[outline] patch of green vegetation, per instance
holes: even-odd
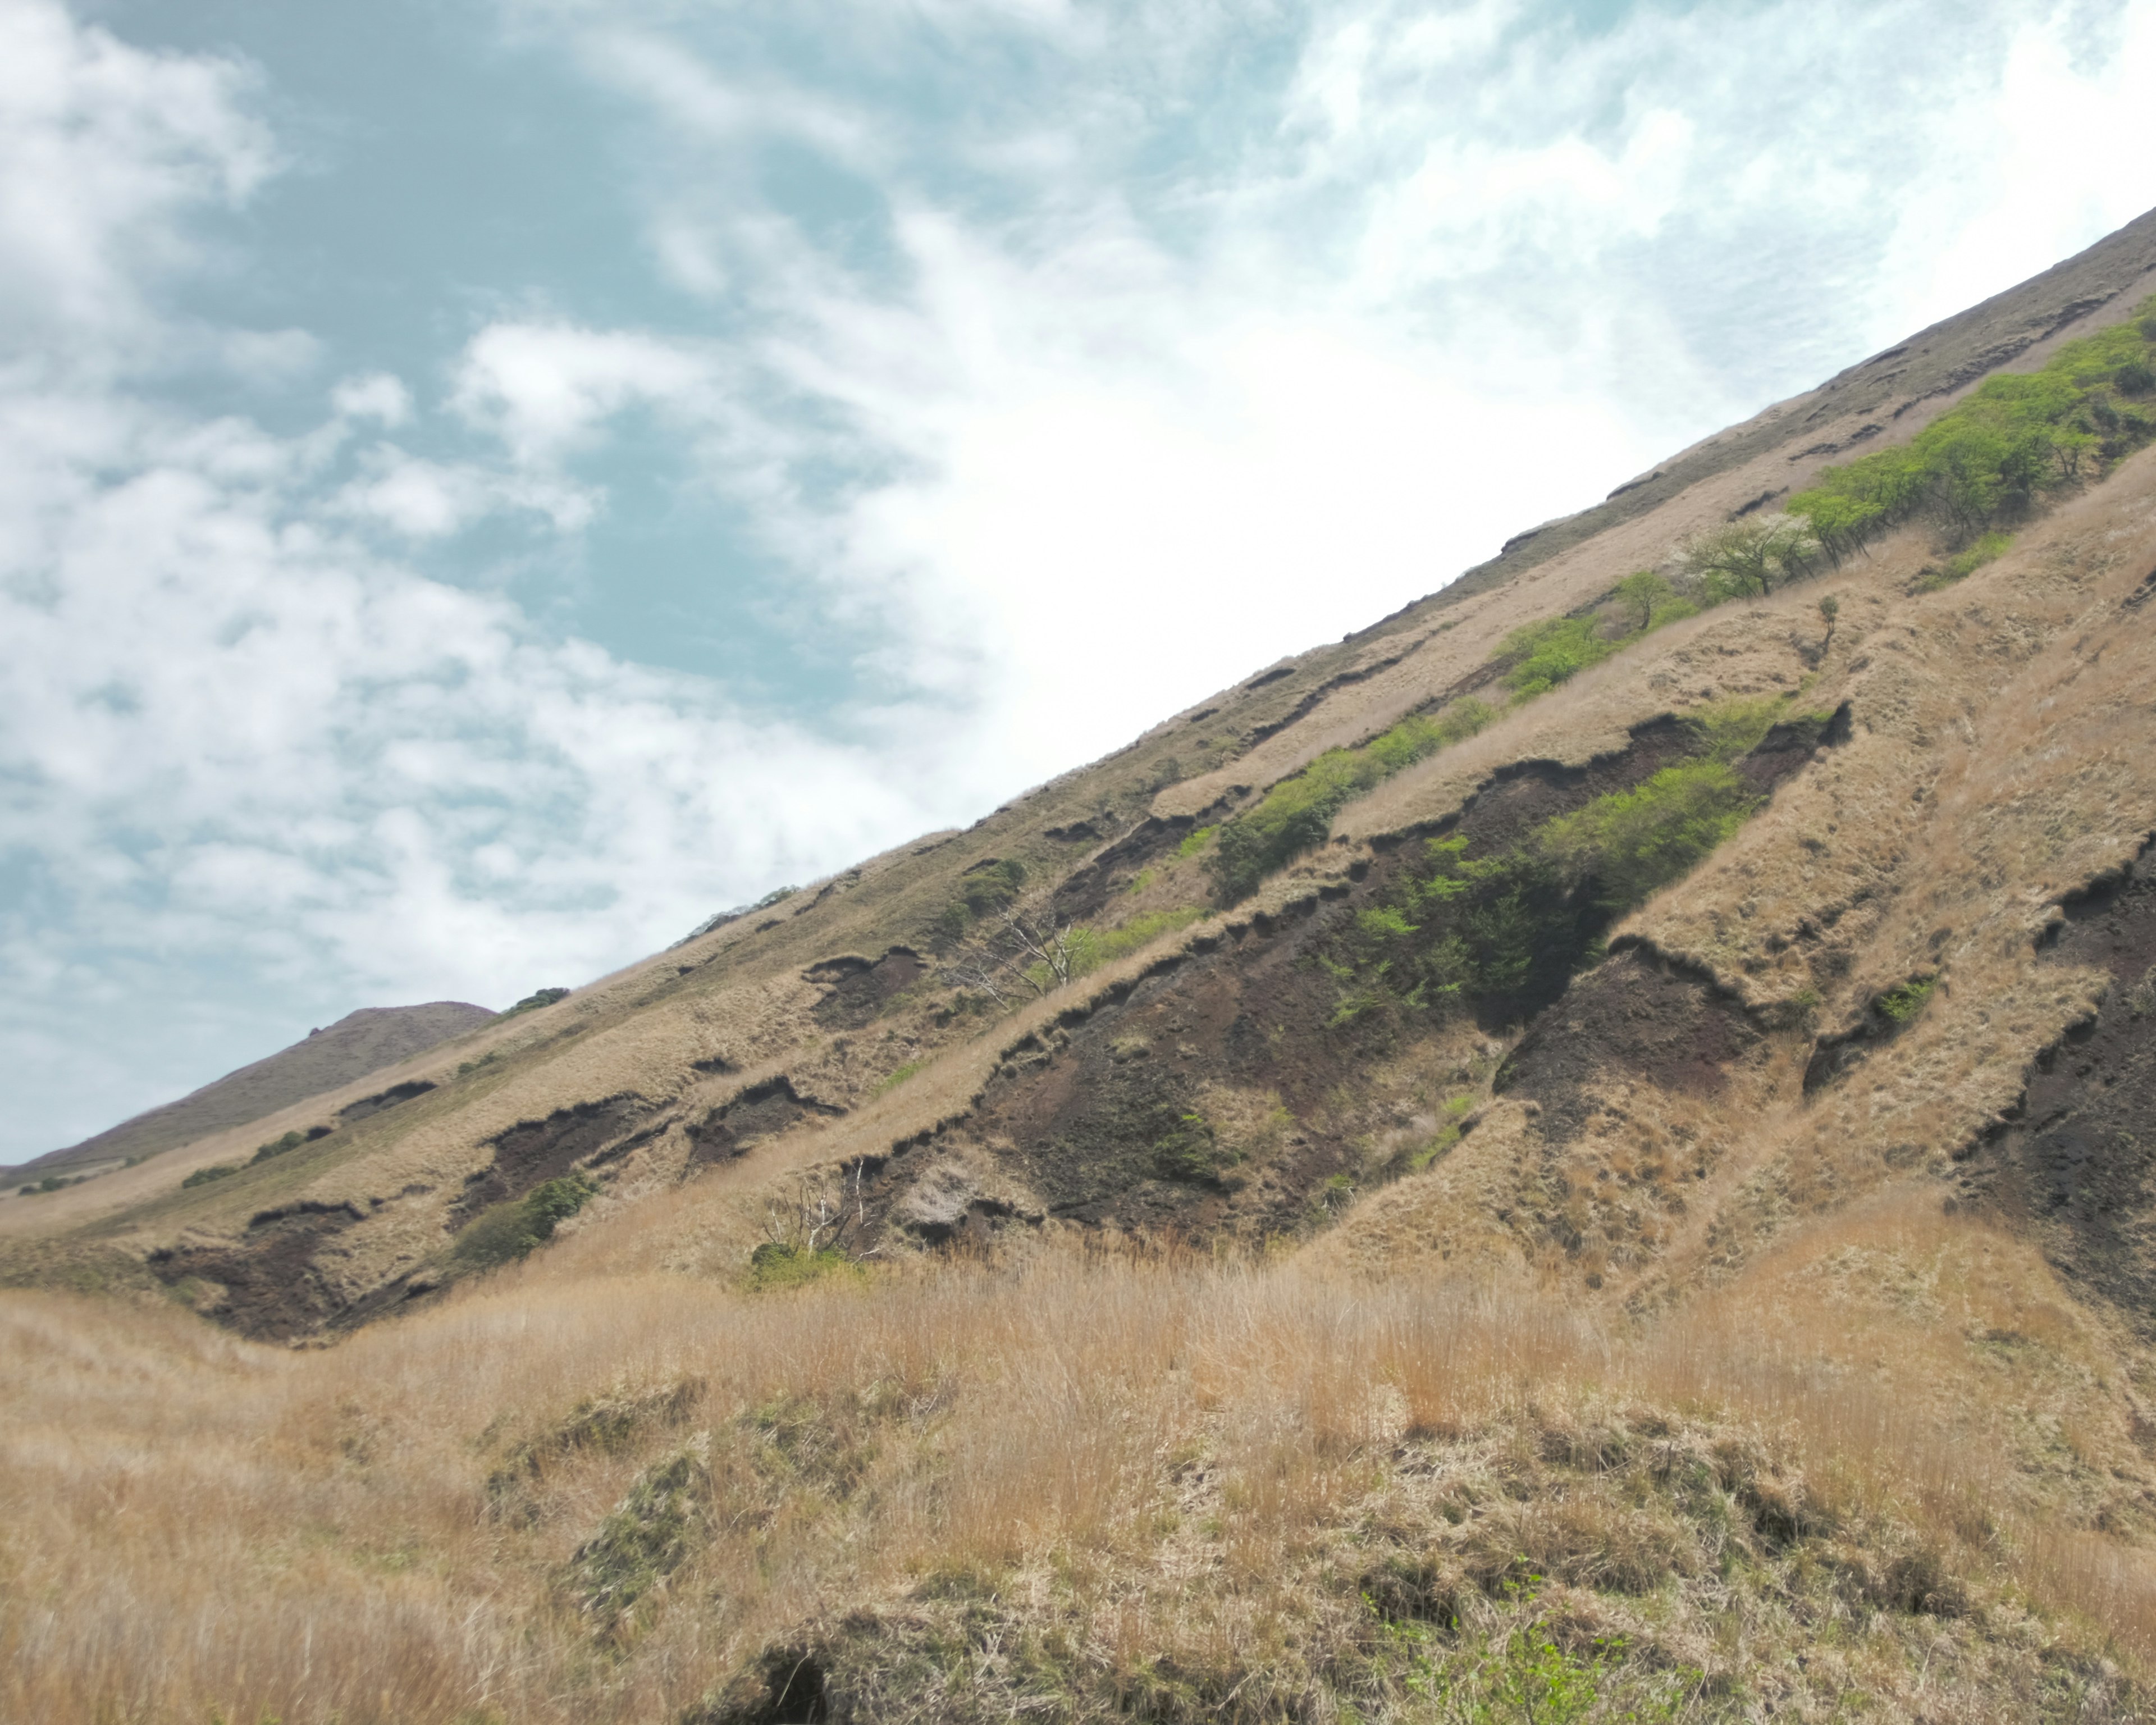
[[[1191,906],[1143,913],[1132,917],[1116,928],[1091,933],[1084,969],[1094,968],[1137,951],[1164,934],[1188,927],[1207,914],[1201,907]]]
[[[1455,702],[1434,718],[1412,715],[1363,746],[1327,751],[1294,776],[1274,786],[1259,804],[1214,829],[1214,850],[1206,863],[1223,901],[1232,903],[1250,894],[1265,877],[1328,839],[1333,818],[1342,807],[1403,768],[1477,733],[1496,716],[1486,705],[1471,697]]]
[[[1508,1583],[1504,1589],[1528,1615],[1502,1630],[1482,1633],[1460,1645],[1428,1621],[1387,1620],[1373,1599],[1364,1603],[1379,1622],[1403,1687],[1445,1719],[1476,1722],[1522,1721],[1530,1725],[1569,1725],[1594,1718],[1620,1718],[1641,1725],[1687,1717],[1705,1674],[1695,1666],[1634,1670],[1624,1635],[1599,1636],[1575,1651],[1559,1644],[1547,1618],[1533,1611],[1543,1579],[1531,1575],[1525,1584]],[[1618,1692],[1623,1696],[1621,1713],[1605,1709],[1618,1705]]]
[[[542,1183],[520,1199],[506,1200],[489,1208],[459,1232],[451,1254],[454,1261],[465,1267],[480,1271],[520,1260],[551,1238],[560,1222],[576,1214],[600,1189],[588,1175],[578,1171]]]
[[[1466,1132],[1466,1118],[1475,1109],[1475,1096],[1456,1096],[1444,1106],[1449,1117],[1430,1142],[1408,1158],[1408,1173],[1420,1173],[1454,1147]]]
[[[303,1133],[296,1130],[288,1131],[279,1138],[259,1146],[250,1160],[250,1164],[259,1164],[300,1148],[313,1137],[327,1135],[326,1128],[311,1134]]]
[[[229,1178],[242,1172],[241,1166],[235,1164],[213,1164],[195,1170],[182,1178],[182,1189],[197,1188]]]
[[[1643,569],[1620,582],[1592,613],[1543,620],[1512,631],[1500,644],[1496,662],[1507,665],[1500,680],[1518,701],[1535,698],[1608,658],[1645,634],[1697,614],[1698,608],[1660,574]]]
[[[1003,911],[1018,900],[1028,874],[1023,864],[1015,859],[991,859],[975,865],[961,877],[957,891],[937,919],[936,930],[938,941],[952,945],[963,938],[973,922]]]
[[[1928,565],[1920,572],[1913,587],[1917,593],[1936,592],[1969,576],[1979,567],[1995,560],[2010,547],[2014,536],[2003,531],[1984,533],[1964,551],[1948,559],[1943,566]]]
[[[1716,702],[1686,716],[1685,723],[1698,739],[1701,751],[1709,760],[1727,763],[1756,748],[1778,722],[1808,731],[1813,742],[1825,732],[1834,716],[1831,709],[1789,715],[1789,696],[1767,696],[1751,700],[1736,698]]]
[[[1874,1009],[1897,1029],[1913,1021],[1921,1013],[1939,984],[1936,975],[1927,975],[1909,979],[1878,996],[1873,1003]]]
[[[873,1093],[875,1096],[883,1095],[903,1084],[916,1074],[927,1063],[924,1060],[915,1060],[904,1063],[895,1070],[877,1085]]]
[[[765,1241],[752,1251],[745,1284],[752,1291],[770,1291],[798,1287],[832,1276],[865,1281],[866,1269],[840,1248],[826,1247],[812,1250],[785,1241]]]
[[[1739,828],[1763,800],[1727,764],[1711,759],[1665,768],[1632,790],[1614,793],[1545,824],[1537,838],[1546,855],[1563,865],[1577,880],[1595,883],[1602,906],[1614,915],[1640,903],[1661,887],[1683,876]]]
[[[1501,679],[1519,700],[1533,699],[1614,654],[1620,643],[1604,638],[1593,617],[1565,617],[1540,621],[1512,631],[1500,644],[1499,656],[1517,660]]]
[[[501,1015],[505,1018],[542,1009],[567,997],[571,991],[565,988],[542,988],[516,1003]]]
[[[1168,1128],[1153,1144],[1156,1169],[1162,1178],[1183,1184],[1211,1184],[1242,1159],[1233,1149],[1221,1142],[1214,1124],[1199,1111],[1186,1111],[1176,1116]]]
[[[1839,557],[1861,547],[1876,531],[1912,518],[1929,518],[1954,536],[1973,540],[2002,521],[2026,516],[2049,495],[2101,476],[2117,460],[2156,439],[2156,419],[2138,404],[2156,385],[2156,341],[2146,316],[2067,345],[2036,373],[1994,375],[1905,444],[1822,470],[1813,487],[1789,501],[1830,554]]]
[[[1832,716],[1810,712],[1786,721],[1787,699],[1718,704],[1691,720],[1696,753],[1627,790],[1610,793],[1546,822],[1510,850],[1479,855],[1461,834],[1430,839],[1379,901],[1359,911],[1330,954],[1319,957],[1342,991],[1330,1024],[1337,1028],[1374,1012],[1440,1013],[1465,1009],[1491,1019],[1514,1020],[1558,998],[1576,968],[1599,957],[1600,934],[1613,919],[1687,873],[1740,827],[1763,801],[1732,765],[1779,721],[1822,732]]]
[[[711,1486],[707,1461],[696,1447],[690,1445],[639,1474],[624,1499],[569,1561],[569,1582],[578,1603],[603,1637],[619,1638],[633,1626],[638,1604],[659,1588],[701,1543]]]
[[[1179,858],[1186,860],[1199,854],[1213,839],[1218,829],[1215,824],[1200,827],[1184,837],[1178,847],[1177,854]]]

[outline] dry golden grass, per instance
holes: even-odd
[[[1361,1594],[1399,1574],[1451,1575],[1463,1630],[1517,1620],[1501,1583],[1543,1574],[1543,1605],[1732,1681],[1785,1658],[1824,1611],[1850,1681],[1909,1695],[1930,1640],[2009,1696],[2043,1658],[2138,1653],[2156,1638],[2156,1584],[2106,1471],[2122,1450],[2115,1409],[2084,1395],[2076,1433],[2052,1419],[2099,1351],[2013,1241],[1904,1208],[1795,1245],[1711,1307],[1637,1332],[1517,1288],[1327,1279],[1299,1266],[1044,1251],[1020,1263],[883,1272],[866,1285],[756,1298],[677,1276],[569,1277],[538,1264],[326,1351],[275,1352],[231,1340],[176,1310],[15,1294],[1,1301],[0,1716],[44,1721],[665,1719],[728,1681],[768,1644],[880,1607],[873,1642],[960,1595],[990,1599],[1014,1636],[1050,1635],[1067,1651],[1065,1712],[1142,1690],[1161,1717],[1185,1704],[1149,1689],[1167,1659],[1196,1697],[1241,1671],[1241,1716],[1316,1717],[1353,1689],[1381,1714],[1414,1712]],[[575,1558],[650,1467],[684,1453],[699,1495],[680,1565],[627,1605],[588,1599],[605,1558]],[[1702,1469],[1718,1516],[1794,1517],[1784,1551],[1717,1534],[1669,1481]],[[1928,1615],[1891,1609],[1906,1573],[1953,1596]],[[2091,1625],[2065,1636],[2019,1614],[2021,1598]],[[2013,1357],[1986,1383],[1956,1348]],[[2030,1346],[1974,1343],[2005,1320]],[[1826,1702],[1793,1676],[1795,1717]],[[1686,1717],[1720,1717],[1710,1684]]]

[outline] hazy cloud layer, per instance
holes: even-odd
[[[49,0],[0,0],[0,1047],[21,1091],[0,1155],[30,1154],[110,1122],[357,1005],[458,995],[492,1004],[634,958],[719,906],[984,809],[1276,655],[1371,620],[1683,444],[2052,261],[2156,202],[2156,5],[1614,9],[1592,28],[1549,6],[849,4],[513,3],[456,14],[520,67],[572,78],[590,97],[560,147],[603,158],[640,244],[631,305],[562,257],[485,280],[439,278],[411,359],[387,370],[328,308],[249,284],[280,240],[267,206],[295,182],[342,187],[270,123],[281,87],[270,49],[161,45],[152,6],[93,24]],[[643,654],[610,630],[634,599],[712,653]]]

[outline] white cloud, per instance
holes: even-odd
[[[639,404],[664,406],[706,418],[715,418],[721,401],[717,361],[688,342],[628,331],[593,330],[561,321],[506,321],[489,325],[470,343],[461,361],[451,402],[459,413],[501,436],[521,463],[550,465],[586,444],[605,420]]]
[[[145,291],[158,277],[197,257],[200,244],[172,221],[181,213],[243,200],[273,168],[277,157],[266,129],[241,105],[254,80],[246,67],[224,59],[146,54],[98,28],[79,26],[57,0],[0,0],[0,316],[14,325],[18,337],[96,335],[110,342],[155,322]]]
[[[391,374],[378,372],[350,377],[341,382],[331,393],[331,403],[337,413],[347,418],[371,420],[389,429],[402,426],[413,417],[412,393],[402,380]]]

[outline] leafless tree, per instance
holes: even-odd
[[[808,1258],[823,1251],[839,1251],[856,1260],[875,1255],[878,1248],[860,1249],[867,1230],[864,1184],[865,1163],[855,1162],[851,1170],[850,1188],[845,1169],[839,1170],[835,1180],[829,1169],[798,1175],[792,1203],[767,1202],[765,1231],[767,1241],[788,1253]]]
[[[1082,926],[1026,915],[1007,906],[944,967],[947,976],[962,986],[983,993],[1002,1006],[1022,988],[1040,997],[1067,983],[1086,968],[1094,936]]]

